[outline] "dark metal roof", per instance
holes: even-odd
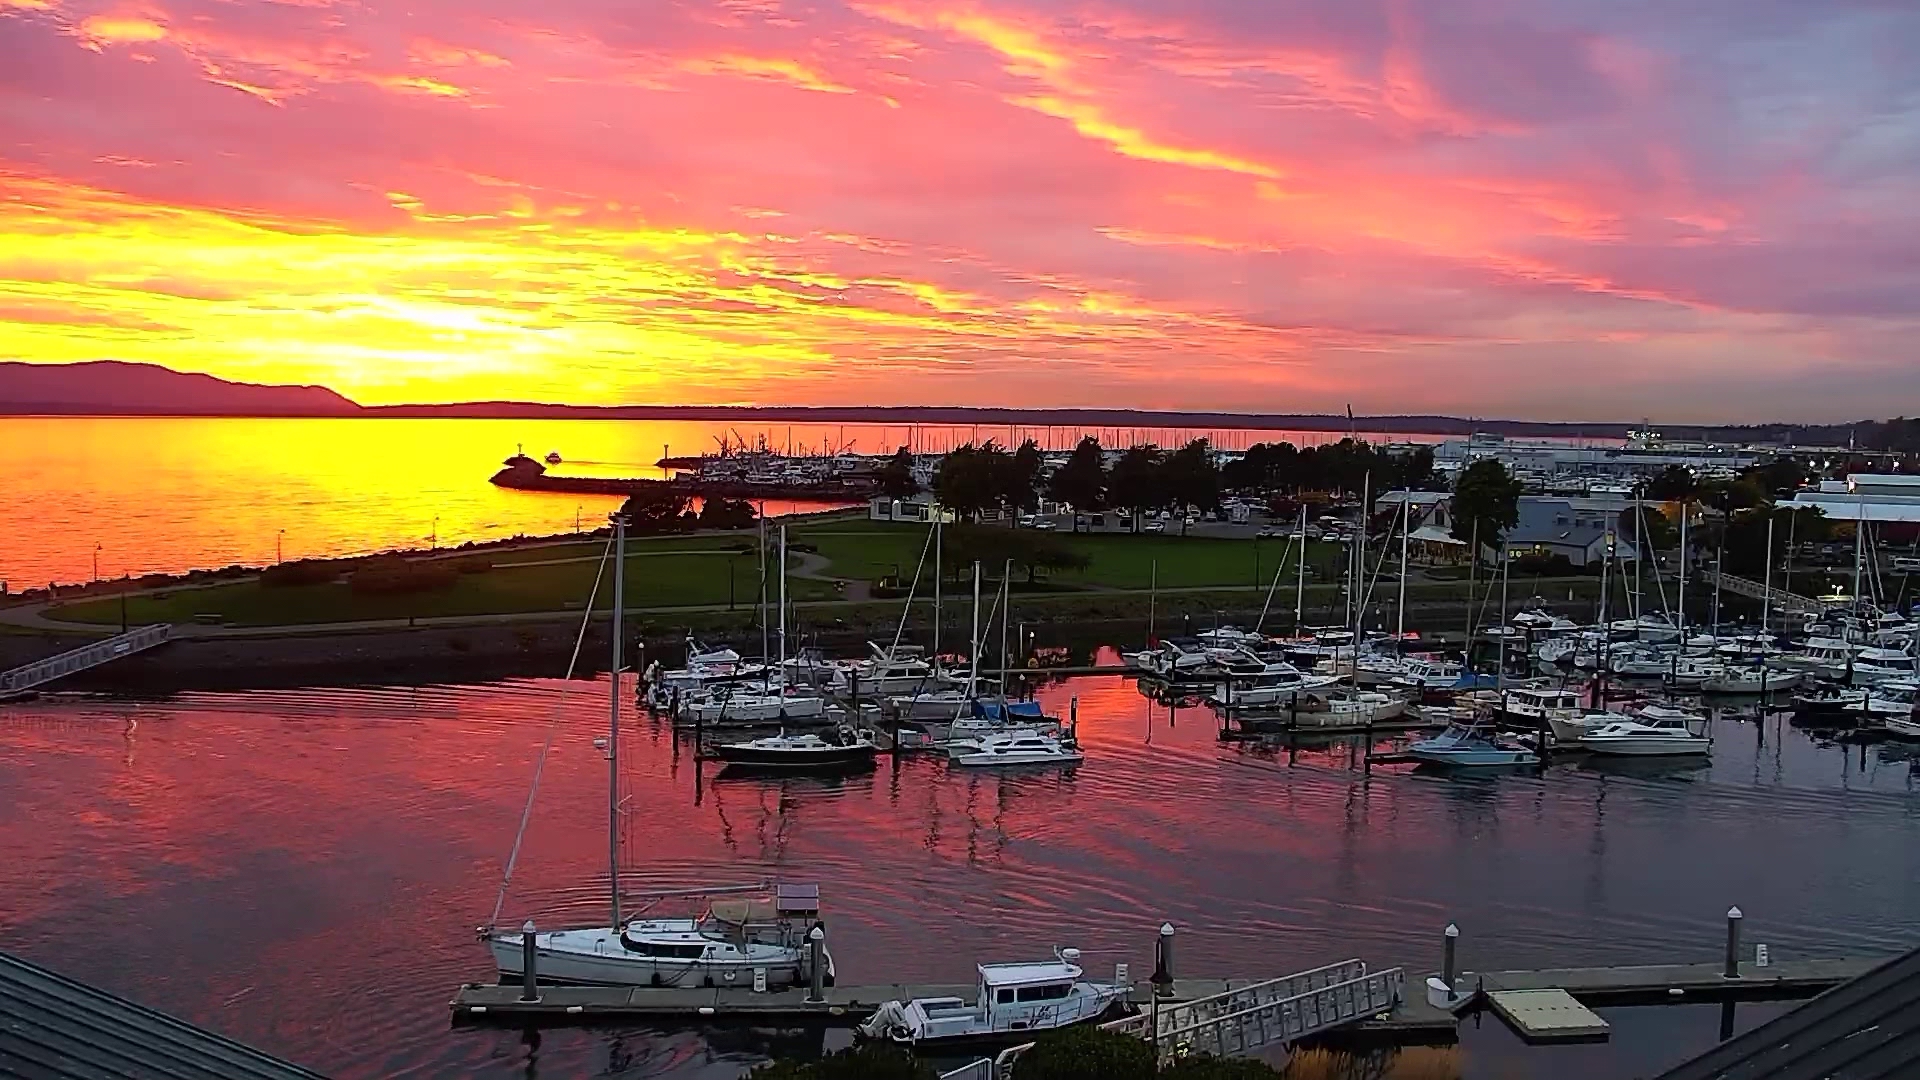
[[[0,952],[0,1076],[25,1080],[326,1080],[318,1074],[282,1061],[254,1049]]]
[[[1809,1000],[1795,1009],[1664,1074],[1658,1080],[1893,1080],[1913,1077],[1920,1068],[1920,948]]]

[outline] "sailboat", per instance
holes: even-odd
[[[616,516],[612,610],[611,717],[607,740],[610,921],[600,926],[535,931],[536,976],[543,982],[644,987],[704,987],[753,984],[762,970],[772,986],[811,982],[810,933],[820,924],[819,886],[804,884],[705,889],[652,895],[648,907],[668,897],[714,898],[699,915],[675,918],[623,918],[619,868],[619,758],[625,550],[625,519]],[[479,929],[504,979],[519,979],[523,974],[524,932],[490,926]],[[822,949],[825,982],[832,979],[832,957]]]

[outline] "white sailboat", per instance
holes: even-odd
[[[619,756],[626,521],[616,515],[612,618],[611,709],[606,752],[609,767],[608,830],[610,921],[600,926],[534,931],[536,977],[543,982],[649,987],[697,987],[753,984],[756,972],[764,971],[769,985],[792,985],[811,981],[809,934],[819,923],[818,885],[780,885],[747,889],[714,889],[655,894],[654,903],[669,896],[702,897],[754,893],[744,898],[716,899],[699,914],[678,918],[623,918],[620,882]],[[526,944],[523,929],[509,930],[490,926],[479,929],[503,977],[522,977]],[[827,981],[832,977],[831,955],[823,952]]]

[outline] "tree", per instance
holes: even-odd
[[[1486,458],[1470,464],[1461,474],[1456,486],[1452,502],[1452,535],[1457,539],[1472,543],[1477,532],[1479,542],[1498,548],[1501,537],[1518,523],[1518,501],[1523,485],[1508,473],[1504,465],[1496,459]]]
[[[1658,501],[1672,501],[1690,498],[1699,486],[1692,472],[1683,465],[1669,465],[1660,473],[1646,481],[1642,487],[1642,493],[1645,498]]]
[[[1037,508],[1039,496],[1039,476],[1043,460],[1036,442],[1030,438],[1022,443],[1011,456],[1003,455],[996,463],[998,470],[997,494],[1000,505],[1007,510],[1032,510]]]
[[[1158,1073],[1159,1080],[1277,1080],[1282,1075],[1264,1062],[1250,1059],[1225,1059],[1204,1055],[1197,1055],[1179,1059]]]
[[[1083,1025],[1047,1032],[1037,1038],[1034,1046],[1014,1060],[1012,1080],[1152,1080],[1156,1071],[1152,1047],[1144,1040]]]
[[[1115,465],[1110,476],[1108,498],[1113,505],[1131,511],[1137,521],[1148,510],[1164,507],[1169,500],[1164,473],[1165,453],[1151,444],[1133,446],[1125,451]]]
[[[748,1080],[938,1080],[940,1073],[928,1062],[917,1060],[906,1050],[890,1045],[875,1043],[862,1043],[814,1061],[783,1059],[758,1067],[748,1074]]]
[[[985,571],[996,573],[1009,561],[1026,571],[1028,583],[1034,584],[1038,570],[1083,570],[1092,562],[1087,554],[1059,535],[1035,530],[1015,530],[991,526],[957,525],[948,530],[943,547],[944,571],[950,577],[978,561]]]
[[[690,512],[690,497],[661,483],[640,488],[625,501],[620,512],[627,520],[629,534],[648,535],[683,531],[698,521]]]
[[[908,499],[919,493],[921,487],[913,474],[913,457],[906,447],[902,445],[878,472],[879,489],[881,494],[890,499]]]
[[[980,513],[999,506],[1009,466],[1002,463],[1009,455],[990,440],[978,447],[970,442],[952,450],[941,461],[934,478],[934,491],[941,505],[963,518],[977,518]]]
[[[1220,477],[1212,458],[1208,440],[1201,438],[1193,440],[1167,457],[1163,470],[1163,485],[1167,495],[1183,511],[1190,506],[1210,511],[1219,509]],[[1183,512],[1182,533],[1186,531]]]
[[[1623,512],[1620,518],[1620,531],[1623,537],[1635,541],[1636,548],[1644,546],[1648,553],[1672,549],[1677,546],[1678,540],[1677,528],[1660,509],[1643,505],[1637,512],[1631,511]],[[1640,545],[1641,521],[1644,520],[1645,544]]]
[[[1755,466],[1744,471],[1741,478],[1750,480],[1764,492],[1770,496],[1793,493],[1810,477],[1806,468],[1793,458],[1783,457],[1761,465]]]
[[[718,497],[704,498],[698,517],[699,527],[711,529],[741,529],[753,526],[756,520],[756,511],[753,503],[744,499],[730,499]]]
[[[1087,435],[1081,439],[1067,460],[1049,479],[1049,494],[1056,500],[1072,506],[1076,512],[1075,529],[1078,529],[1078,513],[1099,511],[1105,505],[1107,481],[1102,448],[1096,438]]]

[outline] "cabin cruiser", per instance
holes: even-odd
[[[1543,724],[1575,719],[1584,712],[1579,692],[1569,689],[1524,688],[1507,691],[1500,709],[1501,718],[1512,723],[1537,728]]]
[[[1702,692],[1720,694],[1760,694],[1778,690],[1787,690],[1799,686],[1805,675],[1800,671],[1772,669],[1764,665],[1747,667],[1725,666],[1700,684]]]
[[[1681,630],[1666,616],[1658,614],[1643,614],[1636,618],[1614,621],[1608,626],[1612,632],[1628,638],[1651,644],[1666,644],[1676,642],[1681,639]]]
[[[675,701],[727,684],[764,679],[768,672],[768,665],[743,660],[739,654],[730,648],[706,649],[690,637],[687,641],[688,662],[683,668],[665,671],[657,661],[649,666],[644,675],[646,704],[655,710],[671,707]]]
[[[1856,648],[1847,641],[1825,637],[1811,637],[1803,643],[1799,652],[1785,654],[1780,658],[1783,664],[1793,665],[1822,677],[1837,680],[1845,679],[1851,668]]]
[[[1278,709],[1276,718],[1289,721],[1298,727],[1355,727],[1397,719],[1404,715],[1407,707],[1407,700],[1394,694],[1375,691],[1326,688],[1302,693],[1297,702]]]
[[[1509,621],[1510,625],[1531,634],[1538,635],[1544,634],[1557,635],[1571,634],[1579,629],[1577,623],[1537,606],[1514,615]]]
[[[1867,690],[1862,701],[1856,705],[1848,706],[1848,710],[1868,723],[1882,723],[1894,720],[1911,721],[1920,709],[1920,683],[1908,681],[1887,681]]]
[[[594,985],[680,987],[751,986],[757,970],[766,970],[769,986],[804,985],[811,980],[809,933],[819,924],[820,896],[818,885],[780,884],[767,895],[712,900],[704,914],[690,918],[637,918],[620,927],[535,932],[537,976],[541,982]],[[483,931],[504,979],[519,980],[523,970],[523,934],[517,929]],[[832,960],[822,949],[827,969],[822,981],[832,981]]]
[[[1228,707],[1266,708],[1290,702],[1294,695],[1331,686],[1337,681],[1336,677],[1307,673],[1285,661],[1263,664],[1257,673],[1243,676],[1230,676],[1225,686],[1207,697],[1210,703]]]
[[[1539,756],[1526,746],[1479,732],[1476,727],[1453,724],[1438,736],[1409,743],[1407,753],[1421,762],[1452,767],[1472,767],[1534,765],[1539,763]]]
[[[884,650],[870,642],[871,657],[854,665],[848,676],[850,684],[857,680],[856,688],[859,692],[880,695],[914,694],[924,690],[938,689],[959,684],[958,680],[938,671],[917,646],[898,645],[889,650]]]
[[[950,751],[950,762],[959,765],[973,767],[1058,764],[1077,764],[1085,758],[1072,734],[1050,735],[1030,729],[1012,729],[982,737],[974,747]]]
[[[1456,662],[1420,657],[1408,657],[1403,661],[1402,670],[1387,681],[1392,687],[1420,694],[1458,690],[1466,673],[1463,665]]]
[[[1132,1011],[1127,1002],[1130,986],[1085,981],[1077,949],[1061,949],[1053,961],[980,965],[977,998],[971,1003],[957,997],[919,998],[886,1002],[857,1030],[862,1036],[932,1049],[954,1046],[1027,1042],[1038,1032],[1115,1017]]]
[[[848,728],[835,728],[822,733],[779,734],[740,742],[723,742],[710,747],[708,753],[729,764],[746,765],[764,768],[800,769],[825,769],[870,766],[874,763],[877,747],[871,736]]]
[[[1620,718],[1587,732],[1579,741],[1580,745],[1597,754],[1636,756],[1696,755],[1710,753],[1712,739],[1705,731],[1706,722],[1643,716],[1637,720]]]
[[[1852,672],[1853,681],[1857,684],[1872,684],[1890,680],[1905,680],[1920,676],[1920,665],[1916,665],[1915,654],[1903,648],[1888,648],[1877,646],[1870,646],[1860,650],[1856,655]]]
[[[1823,718],[1840,719],[1857,715],[1864,707],[1870,692],[1865,688],[1826,687],[1807,693],[1795,693],[1791,699],[1791,705],[1796,718],[1818,719]]]
[[[1629,678],[1660,678],[1666,676],[1674,665],[1672,650],[1645,646],[1625,646],[1610,655],[1608,665],[1613,674]]]
[[[1170,638],[1163,640],[1157,648],[1131,654],[1126,658],[1145,671],[1164,680],[1171,681],[1196,678],[1212,661],[1211,654],[1194,638]]]
[[[1717,662],[1693,656],[1682,655],[1673,659],[1671,667],[1665,674],[1665,678],[1670,685],[1682,688],[1698,688],[1709,679],[1721,673],[1722,666]]]
[[[684,722],[706,726],[823,723],[828,719],[827,700],[811,689],[774,686],[765,688],[734,687],[715,689],[683,702],[679,718]]]

